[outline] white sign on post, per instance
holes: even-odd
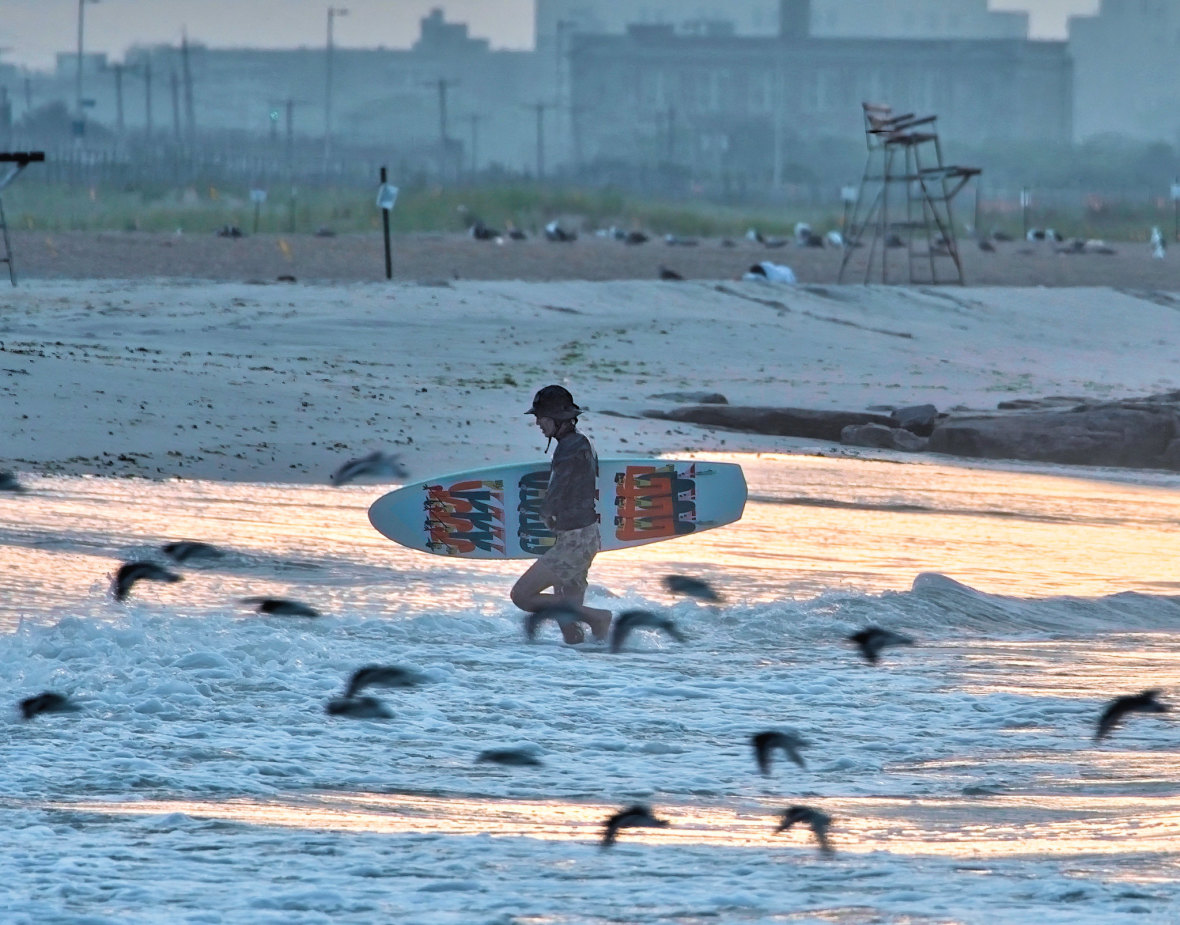
[[[250,190],[250,200],[254,203],[258,204],[265,203],[267,199],[267,193],[266,189],[254,188]]]
[[[1171,196],[1172,200],[1180,202],[1180,182],[1175,182],[1171,187]]]
[[[399,192],[399,188],[390,184],[382,184],[379,189],[376,201],[377,206],[383,210],[392,211],[396,203],[397,197]]]

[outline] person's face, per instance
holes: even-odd
[[[557,429],[557,422],[552,418],[539,415],[536,418],[536,423],[543,435],[547,438],[551,438],[555,436]]]

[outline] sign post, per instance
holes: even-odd
[[[253,234],[258,234],[261,205],[266,202],[267,196],[267,190],[259,188],[252,188],[250,191],[250,198],[254,205]]]
[[[1176,177],[1171,187],[1171,197],[1173,201],[1174,225],[1174,239],[1180,242],[1180,177]]]
[[[395,205],[399,190],[398,187],[388,184],[387,179],[387,169],[383,165],[380,169],[380,185],[377,196],[376,204],[382,211],[386,280],[392,279],[392,262],[390,232],[390,215]]]

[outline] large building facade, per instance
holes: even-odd
[[[572,32],[624,35],[630,25],[668,25],[681,34],[725,34],[748,37],[769,37],[779,34],[782,14],[781,0],[636,0],[624,3],[613,0],[536,0],[535,41],[539,52],[557,47]],[[812,0],[809,14],[811,35],[831,38],[1022,39],[1028,36],[1028,13],[990,11],[985,0]]]
[[[1117,133],[1141,140],[1163,141],[1175,145],[1180,143],[1180,3],[1175,0],[1102,0],[1097,16],[1071,17],[1069,27],[1069,44],[1076,66],[1076,135],[1081,140],[1101,134]]]
[[[1072,63],[1064,44],[1010,39],[966,40],[884,40],[817,38],[808,32],[807,2],[785,2],[781,34],[773,38],[684,35],[670,26],[633,26],[626,35],[579,35],[572,42],[570,63],[575,142],[584,161],[613,160],[683,164],[695,172],[779,175],[784,151],[800,138],[856,137],[862,129],[861,102],[888,103],[897,111],[939,115],[942,134],[970,144],[1023,139],[1067,144],[1072,135]]]

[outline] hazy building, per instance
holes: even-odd
[[[942,136],[971,143],[1011,139],[1068,142],[1071,137],[1072,66],[1064,42],[1032,42],[1018,39],[930,40],[827,38],[808,35],[807,0],[783,2],[782,34],[772,37],[682,35],[671,26],[632,26],[625,35],[575,35],[570,60],[575,139],[583,160],[683,164],[695,174],[739,173],[760,178],[778,176],[778,163],[794,138],[857,137],[863,128],[861,102],[886,102],[900,112],[937,113]]]
[[[1175,0],[1102,0],[1097,16],[1069,18],[1069,47],[1075,62],[1075,133],[1079,140],[1101,133],[1115,132],[1141,139],[1180,144],[1180,3]]]
[[[622,35],[631,24],[670,25],[679,33],[769,37],[779,34],[781,0],[636,0],[624,4],[614,0],[536,0],[536,48],[542,53],[563,43],[565,36],[574,32]],[[1028,13],[989,11],[988,0],[811,0],[810,33],[817,37],[873,38],[1028,38]]]
[[[389,150],[391,167],[403,158],[453,176],[471,169],[499,165],[515,171],[534,169],[537,155],[535,102],[552,102],[551,87],[543,86],[534,52],[490,50],[488,40],[470,37],[466,24],[448,22],[437,9],[421,19],[421,34],[410,49],[334,49],[332,72],[332,148],[339,153],[351,146]],[[89,121],[114,129],[121,104],[126,132],[141,137],[150,120],[155,140],[225,146],[234,137],[252,141],[270,139],[274,163],[282,166],[289,154],[306,162],[322,155],[326,123],[327,51],[324,46],[289,49],[220,49],[190,43],[131,47],[118,69],[102,56],[85,55],[84,96],[95,103],[86,112]],[[36,76],[33,88],[36,106],[58,100],[74,111],[76,54],[62,53],[53,72]],[[19,118],[26,108],[19,99],[16,109]]]

